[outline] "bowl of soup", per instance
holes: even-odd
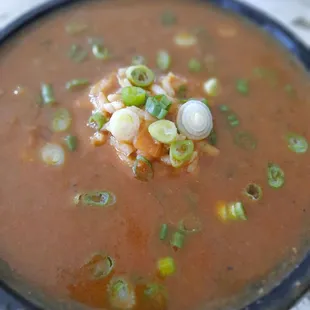
[[[180,1],[120,0],[116,1],[57,1],[39,7],[9,26],[0,34],[0,136],[1,146],[0,233],[0,282],[14,294],[30,302],[29,309],[108,309],[163,310],[285,309],[309,285],[309,265],[308,252],[310,200],[308,190],[310,171],[308,115],[310,111],[309,82],[309,51],[290,33],[262,13],[234,1]]]

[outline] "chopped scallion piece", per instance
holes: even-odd
[[[209,95],[210,96],[214,97],[219,95],[220,91],[220,84],[218,79],[216,78],[210,78],[205,82],[203,86],[205,93]]]
[[[166,236],[167,238],[168,230],[168,225],[166,224],[162,224],[160,230],[160,235],[159,233],[160,240],[165,240]]]
[[[63,149],[60,145],[57,144],[47,143],[40,149],[41,157],[42,161],[48,165],[52,166],[56,166],[63,165],[65,160],[65,153]]]
[[[135,290],[133,286],[129,281],[124,278],[118,277],[114,277],[110,282],[108,288],[109,297],[110,303],[113,308],[122,309],[131,309],[135,307],[136,303],[136,299]]]
[[[194,151],[194,144],[192,140],[185,140],[181,141],[176,141],[171,144],[170,149],[170,157],[173,157],[176,161],[184,163],[185,162],[191,159],[192,155]]]
[[[67,109],[61,108],[55,112],[53,119],[52,124],[53,131],[58,132],[62,132],[68,130],[71,124],[72,120],[71,114],[70,113]]]
[[[244,95],[247,95],[249,91],[249,84],[248,80],[242,79],[238,79],[240,80],[237,80],[236,84],[236,88],[238,92]]]
[[[96,58],[100,60],[105,60],[109,58],[110,56],[109,52],[107,48],[103,47],[103,45],[99,44],[93,44],[92,47],[92,52],[95,57]]]
[[[174,260],[172,257],[165,257],[167,258],[162,258],[158,260],[157,265],[158,270],[161,276],[165,277],[173,274],[176,270],[176,268]]]
[[[147,95],[145,90],[139,87],[131,86],[127,86],[129,87],[124,87],[121,92],[122,98],[123,101],[126,106],[140,106],[145,104]]]
[[[76,150],[77,149],[77,145],[78,141],[76,136],[70,135],[69,135],[64,138],[66,139],[64,139],[68,149],[72,152]]]
[[[243,202],[232,202],[230,203],[220,202],[217,204],[217,208],[218,214],[221,220],[226,221],[235,220],[239,221],[243,221],[247,220],[247,217],[245,213],[244,207],[242,203]]]
[[[172,237],[170,243],[172,247],[174,247],[180,249],[183,247],[185,239],[185,236],[183,232],[177,231],[172,235]]]
[[[135,55],[137,56],[133,56],[132,60],[132,64],[133,66],[140,65],[146,65],[146,61],[145,57],[140,55]]]
[[[246,150],[252,150],[256,148],[257,144],[257,142],[253,135],[251,133],[244,131],[240,131],[235,134],[234,140],[235,144],[242,148]]]
[[[56,101],[54,94],[53,88],[51,84],[47,84],[43,83],[41,86],[41,96],[44,104],[47,105],[51,105],[57,102]]]
[[[88,25],[87,25],[83,23],[73,22],[68,24],[67,24],[65,28],[66,32],[70,35],[76,35],[81,33],[88,29]]]
[[[127,70],[126,75],[129,80],[134,86],[143,87],[147,87],[151,85],[154,82],[155,76],[152,70],[151,70],[147,67],[143,65],[138,65],[134,66],[130,66]]]
[[[170,68],[171,64],[171,57],[167,51],[163,50],[162,50],[158,52],[157,57],[157,64],[158,68],[162,70],[162,71],[166,71]]]
[[[179,222],[178,227],[181,232],[185,234],[188,234],[200,232],[202,229],[202,224],[200,220],[200,219],[193,215],[189,215]]]
[[[182,33],[180,33],[175,36],[174,39],[175,44],[181,47],[189,47],[194,45],[197,44],[197,40],[198,41],[196,36],[186,32]]]
[[[98,112],[97,112],[90,116],[90,117],[88,121],[89,126],[92,128],[96,129],[97,131],[101,130],[103,126],[107,121],[105,117],[102,113]]]
[[[276,189],[280,188],[284,185],[285,181],[285,176],[284,172],[279,165],[272,163],[268,163],[267,170],[267,177],[269,186]]]
[[[105,191],[95,191],[93,192],[83,193],[78,195],[78,201],[87,206],[106,207],[115,204],[116,200],[116,196],[111,192]]]
[[[176,14],[171,11],[166,11],[162,13],[161,17],[161,21],[162,25],[167,26],[171,26],[175,24],[176,24],[177,20]]]
[[[113,259],[109,256],[102,253],[95,253],[91,258],[84,266],[89,272],[92,279],[96,280],[105,278],[110,275],[114,268],[115,263]]]
[[[209,136],[208,135],[208,140],[209,144],[213,145],[211,146],[216,146],[217,144],[217,134],[214,128],[213,128]]]
[[[135,162],[133,168],[134,177],[141,181],[150,181],[153,177],[154,174],[153,171],[152,165],[144,156],[138,155]]]
[[[145,110],[153,116],[159,119],[163,119],[167,114],[170,107],[172,103],[165,95],[157,95],[153,97],[148,97]]]
[[[188,65],[189,71],[194,72],[200,72],[202,69],[202,65],[200,61],[195,58],[191,58],[188,63]]]
[[[69,90],[73,90],[81,88],[86,86],[89,85],[89,81],[86,79],[74,79],[72,80],[67,82],[66,85],[66,89]]]
[[[239,126],[240,122],[239,119],[236,114],[232,113],[231,113],[227,115],[227,119],[228,123],[231,127],[234,127]]]
[[[187,91],[187,86],[185,85],[181,85],[176,92],[176,96],[181,100],[185,100]],[[187,101],[186,99],[185,103]]]
[[[74,44],[70,47],[69,55],[68,53],[70,59],[71,59],[75,62],[79,63],[84,61],[87,58],[88,52],[81,47],[80,45]]]
[[[243,192],[244,192],[245,196],[246,196],[251,199],[251,200],[256,201],[261,199],[263,194],[262,188],[257,184],[253,183],[251,183],[247,185]]]
[[[298,135],[294,133],[289,133],[286,135],[286,139],[288,146],[288,148],[293,152],[301,154],[307,152],[308,148],[308,143],[305,137]]]
[[[166,120],[159,120],[149,125],[148,130],[151,136],[156,140],[162,143],[168,144],[173,142],[176,139],[177,135],[177,129],[175,125],[172,121]]]
[[[227,105],[221,104],[223,105],[219,105],[219,110],[222,112],[226,112],[230,111],[230,109]]]

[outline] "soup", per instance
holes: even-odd
[[[165,309],[169,310],[214,309],[243,305],[269,290],[307,250],[302,245],[308,236],[310,207],[307,184],[310,164],[308,149],[309,78],[296,61],[267,36],[247,22],[211,6],[190,1],[145,1],[106,1],[78,4],[51,15],[24,30],[2,47],[0,62],[1,85],[0,108],[1,174],[2,182],[0,200],[0,255],[21,277],[55,298],[66,300],[72,299],[89,307],[111,309]]]

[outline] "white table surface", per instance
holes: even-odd
[[[291,22],[297,17],[302,17],[310,21],[310,0],[237,0],[239,1],[248,3],[264,11],[283,24],[296,34],[302,41],[310,47],[310,29],[306,29],[295,25]],[[0,30],[6,25],[22,14],[34,7],[46,2],[54,0],[0,0]],[[290,310],[310,310],[310,291],[295,307]]]

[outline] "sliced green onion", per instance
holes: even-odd
[[[178,112],[177,119],[177,126],[180,132],[188,138],[192,140],[201,140],[207,138],[211,132],[213,128],[213,121],[211,112],[209,108],[203,102],[196,100],[190,100],[182,105]]]
[[[202,229],[202,224],[200,220],[200,219],[193,215],[189,215],[180,221],[178,225],[179,231],[180,231],[184,234],[188,234],[200,232]]]
[[[63,165],[65,160],[65,153],[63,149],[60,145],[56,144],[48,143],[41,148],[40,152],[42,161],[48,165],[52,166],[56,166]]]
[[[219,95],[220,91],[220,84],[218,79],[216,78],[210,78],[205,82],[203,86],[205,93],[209,95],[210,96],[214,97]]]
[[[98,131],[102,129],[103,125],[107,122],[107,120],[103,114],[99,112],[95,112],[97,113],[92,114],[89,119],[88,122],[89,126],[94,129]]]
[[[41,96],[44,104],[47,105],[51,105],[57,102],[56,101],[54,94],[53,88],[51,84],[47,84],[43,83],[41,86]]]
[[[257,144],[257,142],[253,135],[251,133],[244,131],[240,131],[235,134],[234,140],[235,144],[242,148],[246,150],[252,150],[256,148]]]
[[[249,91],[249,84],[248,80],[242,79],[238,79],[240,80],[237,80],[236,84],[236,88],[238,92],[244,95],[247,95]]]
[[[70,151],[72,152],[76,150],[77,148],[78,141],[76,136],[71,135],[67,135],[69,136],[66,136],[64,140],[65,140],[66,145],[69,150]]]
[[[157,64],[158,68],[162,70],[162,71],[166,71],[170,68],[171,64],[171,57],[167,51],[163,50],[162,50],[158,52],[157,57]]]
[[[218,213],[221,219],[221,220],[225,221],[230,220],[238,220],[236,221],[243,220],[243,221],[247,220],[247,217],[245,213],[244,207],[242,203],[243,202],[233,202],[228,204],[222,203],[218,204]]]
[[[145,181],[143,182],[150,181],[153,177],[154,175],[152,165],[144,156],[138,155],[134,164],[133,169],[133,173],[135,177],[136,178],[141,181]]]
[[[174,13],[170,11],[166,11],[162,13],[161,18],[161,23],[165,26],[170,26],[176,24],[177,20],[177,18],[175,14],[176,13]]]
[[[251,183],[247,185],[243,192],[244,192],[245,196],[246,196],[251,199],[251,200],[256,201],[261,199],[263,195],[263,192],[261,186],[258,186],[260,185],[253,183]]]
[[[240,125],[240,123],[239,119],[237,115],[233,113],[231,113],[227,115],[227,119],[228,123],[231,127],[236,127]]]
[[[166,257],[158,260],[157,265],[158,270],[160,275],[164,277],[171,275],[176,272],[176,268],[174,260],[172,257]]]
[[[85,50],[79,45],[74,44],[70,47],[69,54],[69,58],[73,60],[73,61],[78,63],[82,62],[87,58],[88,52]]]
[[[181,100],[185,99],[186,97],[187,90],[187,86],[185,85],[181,85],[176,92],[177,99],[178,97]]]
[[[167,236],[168,232],[168,225],[166,224],[162,224],[160,229],[160,233],[159,236],[160,240],[164,240]]]
[[[146,65],[146,60],[144,56],[140,55],[137,55],[133,56],[132,60],[132,64],[133,66],[140,65]]]
[[[151,85],[154,81],[155,77],[154,73],[147,67],[143,65],[139,65],[135,66],[130,66],[126,71],[126,75],[129,80],[134,86],[143,87],[147,87]]]
[[[116,203],[116,197],[112,192],[104,191],[93,191],[95,192],[91,192],[80,194],[79,193],[78,201],[87,206],[104,207],[110,206]]]
[[[110,303],[113,308],[122,309],[133,309],[136,303],[136,299],[135,290],[133,286],[129,281],[124,278],[120,277],[113,277],[110,282],[109,285],[108,290]]]
[[[190,72],[200,72],[202,69],[202,65],[200,61],[195,58],[191,58],[188,63],[188,67]]]
[[[208,140],[209,144],[213,145],[211,146],[216,146],[217,144],[217,134],[214,128],[213,128],[209,136],[208,135]]]
[[[122,93],[121,91],[122,99],[123,101],[126,106],[140,106],[145,104],[147,95],[145,90],[139,87],[131,86],[126,87],[122,88]]]
[[[92,47],[92,52],[95,57],[96,58],[100,60],[105,60],[109,58],[110,57],[108,49],[104,47],[100,44],[93,44]]]
[[[119,141],[127,141],[131,142],[137,135],[140,127],[140,119],[137,113],[133,112],[130,108],[124,108],[114,112],[110,120],[109,126],[109,130],[115,138]]]
[[[109,256],[102,253],[95,253],[85,265],[86,269],[88,270],[91,275],[91,278],[95,280],[101,279],[105,278],[110,275],[114,268],[115,263],[113,259]]]
[[[181,33],[180,33],[175,36],[174,39],[175,44],[181,47],[189,47],[197,44],[197,37],[189,33],[185,32]]]
[[[88,85],[89,85],[89,81],[86,79],[74,79],[72,80],[67,82],[66,85],[66,89],[68,90],[72,90],[79,89]]]
[[[181,141],[176,141],[171,144],[170,149],[170,153],[172,157],[178,161],[182,161],[183,162],[187,161],[191,158],[194,151],[194,144],[192,140],[185,140]]]
[[[183,247],[185,239],[185,236],[183,232],[177,231],[172,235],[172,237],[170,243],[172,247],[174,247],[180,249]]]
[[[227,105],[221,104],[223,105],[219,105],[219,110],[222,112],[226,112],[230,111],[230,109]]]
[[[168,113],[170,107],[172,103],[165,95],[157,95],[152,97],[148,97],[146,104],[146,111],[153,116],[159,119],[163,119]]]
[[[71,125],[72,119],[70,112],[67,109],[61,108],[55,112],[53,119],[52,124],[53,131],[58,132],[62,132],[68,130]]]
[[[177,136],[177,129],[174,123],[168,120],[159,120],[149,125],[148,130],[151,136],[156,140],[162,143],[169,144],[175,140]]]
[[[267,170],[267,177],[269,186],[276,189],[280,188],[284,185],[285,181],[285,174],[284,172],[279,165],[272,163],[268,163]]]
[[[307,152],[308,148],[308,143],[305,137],[298,135],[294,133],[289,133],[286,135],[287,145],[288,143],[288,148],[293,152],[301,154]]]
[[[83,23],[72,22],[72,23],[67,24],[65,28],[66,32],[70,35],[76,35],[81,33],[88,29],[88,27],[89,26]]]

